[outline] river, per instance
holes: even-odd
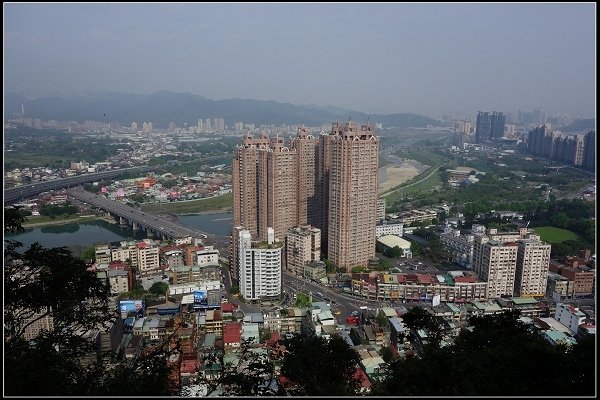
[[[22,243],[25,249],[35,242],[39,242],[45,248],[66,246],[70,248],[75,255],[79,255],[82,250],[95,244],[106,243],[123,240],[139,240],[146,237],[145,232],[139,231],[135,232],[131,229],[127,228],[101,220],[35,228],[26,229],[24,233],[13,235],[5,234],[5,239],[17,240]],[[187,215],[178,217],[179,222],[183,225],[220,236],[227,236],[231,235],[232,213],[219,213],[217,214]]]

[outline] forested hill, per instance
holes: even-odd
[[[407,113],[381,114],[368,114],[360,112],[329,107],[311,106],[303,106],[272,101],[263,101],[248,99],[237,99],[215,100],[192,94],[163,91],[148,95],[126,94],[120,93],[90,94],[67,97],[49,97],[30,100],[20,94],[6,93],[4,113],[9,118],[16,114],[20,114],[23,106],[27,117],[63,121],[78,121],[93,120],[103,122],[118,122],[123,125],[129,125],[134,121],[140,124],[145,121],[150,122],[157,128],[166,128],[170,122],[175,122],[179,127],[186,123],[195,125],[198,119],[224,118],[226,124],[231,126],[238,121],[257,124],[305,124],[311,126],[330,123],[337,120],[346,122],[349,118],[360,123],[368,120],[372,123],[380,122],[385,127],[424,127],[428,125],[441,126],[441,121],[419,115]]]

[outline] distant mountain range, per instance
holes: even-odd
[[[4,112],[7,119],[21,113],[21,105],[24,105],[26,116],[43,120],[78,121],[93,120],[103,122],[117,121],[123,125],[129,125],[134,121],[139,124],[152,121],[154,127],[166,128],[171,121],[181,127],[184,123],[196,124],[198,119],[224,118],[226,124],[232,126],[234,122],[261,124],[304,124],[313,126],[336,121],[345,122],[350,118],[359,123],[365,123],[369,117],[371,123],[381,122],[384,127],[424,127],[428,125],[441,126],[441,121],[411,113],[379,114],[369,114],[344,109],[332,106],[298,105],[268,101],[245,99],[212,100],[198,95],[163,91],[148,95],[115,93],[75,95],[67,97],[49,97],[29,100],[23,95],[12,93],[5,94]]]

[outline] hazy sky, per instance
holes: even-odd
[[[596,57],[596,3],[562,4],[392,4],[388,3],[306,4],[137,3],[125,4],[4,4],[4,90],[29,95],[67,94],[79,92],[118,92],[147,94],[162,90],[193,93],[213,99],[247,98],[304,104],[332,105],[367,112],[412,112],[431,115],[442,112],[513,111],[544,107],[549,113],[564,112],[595,117]]]

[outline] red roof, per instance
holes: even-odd
[[[454,279],[456,283],[472,283],[477,282],[477,279],[473,277],[459,276]]]
[[[221,306],[222,313],[223,312],[233,312],[234,309],[238,307],[234,307],[234,304],[230,303],[223,303]]]
[[[178,250],[182,250],[176,245],[171,245],[167,246],[164,246],[160,248],[161,252],[164,252],[162,253],[169,251]]]
[[[109,269],[119,270],[128,269],[129,269],[129,265],[125,262],[124,261],[114,260],[116,261],[111,261],[109,264]]]
[[[360,384],[362,388],[369,388],[371,387],[371,383],[366,373],[360,368],[356,368],[353,374],[353,378],[356,380],[360,381]]]
[[[237,343],[241,343],[241,325],[238,323],[230,323],[223,326],[223,340],[225,344]]]
[[[278,380],[280,385],[284,387],[285,388],[292,386],[292,384],[291,380],[283,375],[279,375]]]
[[[192,373],[196,372],[197,368],[198,368],[200,363],[199,364],[198,355],[196,354],[193,353],[189,354],[183,354],[181,361],[181,365],[180,370],[181,373]]]
[[[419,283],[434,283],[434,282],[433,278],[429,275],[421,274],[416,274],[417,279]]]
[[[276,331],[275,331],[271,333],[271,338],[267,341],[267,345],[271,347],[272,347],[277,344],[277,343],[280,339],[280,333]]]

